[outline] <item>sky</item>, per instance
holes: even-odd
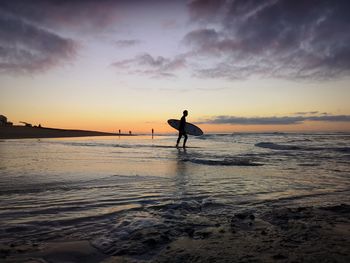
[[[197,124],[206,132],[315,131],[350,131],[350,15],[350,0],[265,0],[194,0],[190,1],[150,0],[95,1],[91,0],[5,0],[0,2],[0,113],[16,124],[21,121],[48,127],[97,130],[114,132],[119,130],[140,133],[149,132],[153,127],[156,132],[172,132],[166,121],[171,118],[181,118],[183,109],[189,111],[187,121]]]

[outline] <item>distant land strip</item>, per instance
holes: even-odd
[[[111,133],[94,131],[80,130],[61,129],[51,128],[36,127],[14,126],[0,126],[0,139],[14,139],[37,138],[51,138],[70,137],[74,137],[97,136],[120,136],[116,133]],[[128,134],[120,134],[122,136],[131,136]]]

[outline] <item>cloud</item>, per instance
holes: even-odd
[[[196,123],[203,124],[227,124],[232,125],[236,124],[245,125],[280,125],[299,124],[305,121],[315,121],[338,122],[350,122],[350,115],[328,115],[326,116],[323,115],[319,116],[288,116],[278,117],[274,116],[270,117],[248,117],[226,116],[218,116],[202,121]]]
[[[32,23],[53,29],[65,29],[69,28],[81,31],[93,31],[106,29],[109,26],[119,21],[122,16],[122,9],[125,5],[127,1],[121,1],[101,0],[97,1],[91,0],[76,0],[72,1],[64,0],[12,0],[10,1],[1,1],[0,8],[3,12],[23,19]]]
[[[119,1],[103,0],[99,1],[87,0],[76,0],[72,1],[56,0],[12,0],[10,1],[0,1],[0,73],[10,73],[17,74],[42,72],[64,64],[70,61],[75,57],[79,46],[76,41],[64,35],[74,36],[78,34],[97,34],[109,29],[120,21],[122,16],[123,11],[128,5],[127,1]]]
[[[320,121],[337,122],[350,122],[350,115],[328,115],[326,116],[317,116],[307,117],[306,120],[316,121]]]
[[[317,114],[320,112],[318,111],[309,111],[307,112],[295,112],[294,115],[310,115]]]
[[[126,70],[128,74],[140,74],[147,75],[153,77],[176,77],[172,72],[179,70],[186,67],[186,60],[183,56],[176,57],[172,59],[161,56],[155,57],[147,53],[144,53],[133,58],[114,62],[110,65],[120,71],[124,71]]]
[[[214,21],[222,14],[222,10],[225,6],[225,0],[192,0],[194,1],[190,1],[188,5],[191,18],[194,21],[201,21],[206,22],[210,21],[210,22]]]
[[[255,75],[267,77],[290,79],[332,79],[338,77],[348,76],[350,72],[350,50],[349,17],[347,11],[350,7],[350,2],[345,0],[334,1],[320,0],[300,1],[278,0],[257,1],[252,0],[216,1],[204,0],[195,0],[188,5],[192,21],[201,27],[188,33],[184,38],[184,42],[189,44],[195,56],[213,58],[218,61],[214,64],[210,62],[197,69],[195,75],[199,77],[224,78],[234,79],[245,78]]]
[[[174,1],[153,0],[149,1],[111,0],[76,0],[72,1],[64,0],[12,0],[10,1],[0,1],[0,72],[10,72],[19,74],[24,73],[33,73],[50,69],[68,62],[72,59],[77,52],[79,46],[76,39],[88,35],[94,37],[93,41],[101,41],[110,37],[120,30],[124,32],[144,19],[157,18],[153,15],[162,10],[166,10],[177,5]],[[130,59],[129,63],[139,65],[134,71],[142,74],[162,76],[174,76],[174,73],[170,72],[182,66],[184,60],[177,57],[166,59],[160,56],[156,57],[144,56]],[[125,48],[138,45],[142,41],[137,39],[121,39],[114,42],[118,48]],[[176,20],[164,20],[164,27],[176,27]],[[129,67],[128,61],[123,61],[119,66]],[[186,6],[183,1],[182,6]],[[144,36],[147,37],[147,31]]]
[[[0,12],[0,73],[33,73],[47,70],[64,62],[71,59],[76,55],[77,45],[72,39],[62,37],[43,28],[34,25],[16,17],[4,14]]]
[[[216,44],[219,38],[219,36],[216,30],[212,29],[199,29],[192,31],[189,33],[184,37],[184,41],[185,43],[203,47],[203,46]]]
[[[129,39],[127,40],[120,40],[114,41],[114,43],[117,47],[121,48],[125,48],[135,46],[141,43],[141,41],[136,39]]]
[[[194,76],[201,78],[245,79],[254,76],[270,78],[297,79],[315,79],[320,80],[348,76],[350,72],[350,41],[348,11],[350,7],[350,2],[346,0],[329,1],[325,0],[294,1],[288,0],[209,0],[169,1],[154,0],[150,1],[76,0],[72,1],[62,0],[13,0],[0,2],[0,72],[33,72],[46,70],[70,61],[78,50],[76,41],[70,38],[83,34],[90,34],[98,41],[98,34],[116,32],[119,28],[124,30],[146,19],[161,19],[153,15],[164,12],[172,12],[160,26],[166,29],[174,29],[174,35],[165,33],[164,37],[175,37],[181,29],[176,19],[183,19],[184,6],[187,7],[190,23],[188,31],[183,37],[185,52],[167,58],[161,57],[134,57],[126,61],[117,61],[114,66],[126,67],[137,66],[137,70],[152,75],[175,75],[177,70],[185,67],[193,72]],[[139,39],[121,39],[114,43],[119,48],[131,47],[140,44]],[[141,37],[152,37],[151,30],[146,29]],[[158,47],[159,36],[154,38],[154,45]],[[7,36],[16,40],[10,45]]]

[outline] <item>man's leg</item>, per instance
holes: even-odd
[[[182,136],[182,134],[183,133],[179,132],[178,139],[177,140],[176,147],[178,147],[178,145]]]
[[[184,134],[184,137],[183,148],[187,147],[184,145],[186,145],[187,139],[188,138],[187,134]]]

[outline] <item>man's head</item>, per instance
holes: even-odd
[[[187,116],[188,115],[188,111],[186,110],[184,110],[183,113],[184,116]]]

